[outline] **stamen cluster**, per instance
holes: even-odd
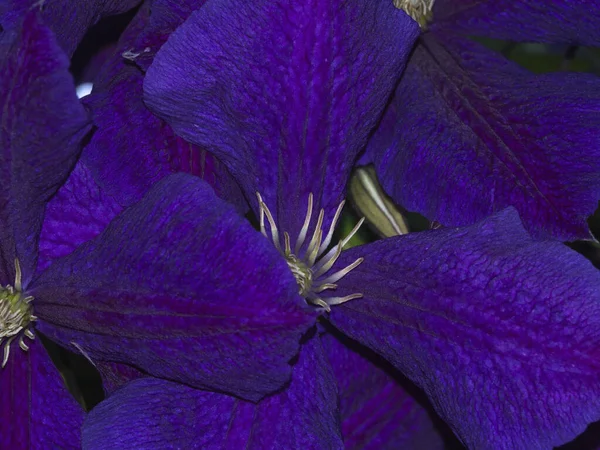
[[[311,192],[308,197],[308,207],[304,222],[292,251],[292,243],[288,232],[283,232],[284,242],[281,246],[280,234],[272,215],[259,193],[257,194],[260,210],[260,230],[265,237],[269,238],[266,231],[265,216],[270,226],[270,239],[285,259],[298,284],[299,294],[305,298],[308,303],[318,306],[329,312],[331,306],[340,304],[363,296],[360,292],[342,297],[322,297],[320,293],[327,290],[333,290],[337,288],[337,282],[362,262],[364,258],[359,258],[347,267],[332,274],[325,276],[333,266],[340,255],[343,248],[356,233],[364,221],[364,218],[360,220],[350,233],[330,250],[327,252],[345,202],[341,202],[337,209],[328,231],[323,240],[323,231],[324,209],[320,210],[310,241],[305,245],[311,223],[313,207],[313,196]]]
[[[417,21],[422,28],[424,28],[431,18],[433,5],[435,0],[393,0],[394,6],[404,11],[416,21]]]
[[[31,304],[33,296],[22,296],[21,271],[18,260],[15,260],[15,269],[16,273],[14,287],[10,285],[4,286],[0,285],[0,345],[4,344],[4,350],[2,364],[2,368],[5,367],[9,357],[11,343],[18,337],[19,347],[26,352],[29,348],[24,341],[24,336],[32,340],[36,337],[29,328],[30,323],[38,318],[32,314],[32,308]]]

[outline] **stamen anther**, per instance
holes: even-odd
[[[344,206],[344,200],[339,204],[324,240],[322,229],[325,211],[321,208],[316,222],[311,239],[303,253],[302,259],[297,256],[302,248],[308,234],[312,217],[313,201],[312,193],[308,195],[308,209],[292,254],[292,245],[288,231],[283,232],[284,242],[284,250],[281,249],[278,230],[272,215],[259,193],[257,194],[260,211],[260,223],[261,233],[268,238],[265,223],[265,216],[271,228],[271,237],[275,246],[284,257],[298,285],[298,291],[308,302],[330,313],[330,306],[344,303],[353,299],[363,297],[359,293],[348,295],[344,297],[322,298],[318,294],[327,290],[332,290],[338,287],[335,283],[359,265],[365,259],[359,258],[347,267],[322,280],[318,279],[327,273],[333,266],[338,259],[344,247],[357,232],[363,223],[364,217],[360,220],[346,237],[339,242],[323,257],[323,253],[329,247]]]

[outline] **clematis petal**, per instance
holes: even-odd
[[[379,450],[384,449],[444,449],[444,442],[435,429],[427,411],[407,392],[395,378],[356,351],[348,346],[348,339],[343,343],[331,334],[324,334],[322,338],[323,344],[337,381],[340,400],[340,411],[345,449]]]
[[[595,0],[572,1],[568,0],[436,0],[433,12],[433,21],[430,28],[434,31],[441,30],[514,41],[527,41],[589,45],[600,45],[600,10]]]
[[[239,0],[213,0],[193,13],[171,36],[158,53],[144,80],[144,99],[150,109],[169,123],[178,135],[209,150],[222,160],[256,206],[255,193],[259,191],[279,226],[297,236],[305,216],[308,192],[315,194],[315,208],[324,207],[326,217],[331,217],[343,194],[346,180],[357,153],[364,147],[404,66],[408,54],[418,33],[418,25],[390,2],[365,2],[361,0],[312,0],[299,3],[291,0],[262,0],[250,2]]]
[[[151,5],[147,3],[140,10],[121,38],[113,55],[95,80],[93,93],[84,100],[91,111],[97,130],[82,157],[104,190],[124,206],[128,206],[140,200],[150,187],[168,174],[179,172],[191,173],[204,179],[217,191],[218,195],[236,205],[240,213],[245,213],[248,207],[238,186],[221,163],[204,150],[176,136],[168,125],[150,112],[142,102],[142,86],[144,74],[130,59],[137,60],[142,54],[146,60],[154,54],[167,37],[160,35],[170,24],[173,28],[186,17],[186,7],[191,10],[191,2],[179,4],[172,10],[166,7],[172,2],[162,1]]]
[[[375,161],[376,169],[386,191],[403,206],[449,226],[468,225],[508,206],[517,208],[526,227],[534,236],[567,240],[590,237],[586,219],[596,209],[600,195],[600,80],[591,74],[558,73],[534,75],[477,44],[463,39],[446,37],[442,42],[429,33],[416,48],[390,107],[369,146],[368,157]]]
[[[45,205],[66,179],[80,152],[81,141],[91,128],[86,114],[76,97],[74,83],[68,71],[69,60],[59,47],[51,31],[40,23],[35,13],[28,13],[20,26],[0,34],[0,134],[0,285],[14,281],[14,260],[18,256],[23,274],[23,284],[27,285],[34,273],[37,255],[37,246]]]
[[[38,271],[43,271],[56,259],[69,254],[82,244],[96,237],[104,230],[111,220],[119,214],[123,208],[111,197],[102,190],[95,181],[86,165],[79,161],[67,181],[47,205],[42,230],[40,235]]]
[[[26,353],[18,347],[17,343],[13,341],[11,352],[6,366],[0,370],[0,449],[20,449],[43,450],[50,448],[59,448],[64,450],[81,448],[81,428],[84,417],[84,411],[67,390],[59,373],[39,340],[27,341],[29,349]]]
[[[118,216],[101,235],[83,245],[68,256],[54,262],[34,283],[31,293],[35,298],[35,314],[42,319],[40,330],[63,345],[72,347],[73,342],[93,360],[103,360],[130,364],[151,375],[177,381],[197,387],[229,392],[254,401],[281,387],[290,377],[289,361],[298,352],[300,336],[314,323],[316,314],[297,293],[297,285],[285,261],[274,247],[229,205],[218,199],[207,184],[192,175],[171,175],[152,188],[144,199]]]
[[[391,238],[348,250],[342,257],[341,266],[360,254],[366,260],[340,282],[340,295],[350,292],[362,292],[364,297],[333,309],[330,317],[334,325],[349,336],[381,354],[426,392],[438,412],[468,448],[512,448],[545,449],[567,442],[583,431],[589,423],[600,419],[600,326],[600,273],[583,257],[557,242],[536,242],[521,227],[517,213],[511,208],[468,228],[438,230]]]
[[[112,448],[140,449],[161,448],[209,449],[216,448],[275,449],[343,449],[337,414],[337,399],[334,378],[318,339],[311,339],[303,348],[294,368],[291,385],[284,390],[255,404],[221,394],[197,390],[182,385],[151,378],[135,380],[116,392],[90,412],[83,427],[83,445],[88,450]]]
[[[68,0],[4,0],[0,5],[0,22],[4,27],[18,23],[20,19],[31,11],[39,12],[45,24],[53,31],[60,46],[70,57],[88,30],[102,18],[123,13],[133,8],[143,0],[80,0],[76,1]]]

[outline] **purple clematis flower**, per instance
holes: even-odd
[[[173,280],[160,275],[170,267],[153,263],[144,251],[127,260],[91,241],[47,270],[51,277],[66,272],[74,279],[67,293],[56,291],[53,338],[67,345],[72,339],[94,359],[127,362],[147,373],[181,383],[149,378],[138,379],[116,391],[88,416],[82,436],[87,448],[171,446],[189,448],[225,444],[235,448],[312,448],[375,447],[422,444],[423,430],[432,430],[421,410],[414,424],[395,434],[391,426],[374,433],[369,417],[383,417],[378,426],[406,418],[396,401],[381,412],[373,411],[386,391],[400,399],[403,394],[389,378],[362,399],[350,386],[357,374],[377,371],[327,332],[333,327],[384,357],[425,392],[437,412],[467,446],[474,448],[547,448],[567,442],[600,417],[599,338],[600,276],[588,261],[558,243],[534,241],[523,228],[517,213],[511,208],[465,228],[439,230],[387,239],[341,252],[343,242],[328,249],[350,169],[381,115],[418,33],[417,23],[387,2],[335,1],[210,0],[172,34],[149,67],[144,83],[145,103],[184,139],[217,155],[240,185],[260,220],[263,236],[252,232],[236,211],[201,182],[181,175],[158,183],[187,182],[179,192],[197,213],[198,228],[162,231],[169,209],[159,202],[128,208],[125,213],[153,225],[157,236],[150,241],[136,237],[136,230],[115,219],[101,235],[128,248],[166,252],[182,272]],[[279,362],[295,348],[290,343],[306,330],[298,357],[287,367],[263,362],[274,351]],[[150,293],[118,294],[136,278],[157,277]],[[103,341],[72,330],[71,322],[90,331],[88,322],[102,323]],[[191,301],[180,283],[188,280],[200,301]],[[128,273],[103,270],[114,258]],[[90,289],[84,280],[101,278],[104,289]],[[341,418],[338,414],[338,396],[356,399],[358,407],[341,400]],[[266,381],[250,355],[269,372]],[[430,435],[429,449],[441,444],[435,435]],[[166,365],[173,352],[181,366]],[[155,186],[143,198],[156,199]],[[181,250],[197,244],[193,256]],[[148,338],[160,328],[163,338]],[[247,317],[262,318],[260,327]],[[93,265],[81,263],[88,254]],[[95,300],[86,306],[83,298]]]
[[[194,386],[222,390],[255,399],[280,388],[290,378],[289,360],[298,353],[299,339],[314,322],[314,314],[298,296],[292,283],[281,285],[279,277],[293,277],[273,246],[261,238],[253,247],[247,245],[258,233],[228,205],[214,205],[215,195],[199,178],[182,174],[164,178],[128,209],[102,191],[85,164],[76,162],[92,124],[75,94],[75,87],[68,71],[69,61],[52,32],[40,20],[37,11],[32,11],[5,28],[0,36],[0,82],[2,107],[0,137],[0,335],[3,351],[0,372],[1,415],[0,443],[1,448],[79,448],[83,411],[68,392],[38,337],[43,335],[81,354],[139,366],[147,373]],[[243,293],[254,299],[251,309],[243,304]],[[113,314],[103,304],[117,305],[118,311]],[[43,254],[38,269],[38,240]],[[272,292],[276,292],[279,302],[270,304]],[[239,281],[234,286],[225,282],[235,276]],[[229,224],[229,234],[216,225]],[[212,266],[204,265],[204,257],[210,258]]]
[[[2,346],[0,376],[0,448],[41,448],[40,443],[44,441],[65,449],[79,448],[83,410],[69,394],[45,349],[35,337],[35,327],[44,321],[44,316],[34,316],[32,308],[38,300],[32,297],[36,284],[33,280],[36,264],[38,236],[46,203],[67,177],[78,156],[81,141],[90,129],[90,121],[75,95],[73,82],[68,72],[69,60],[59,48],[51,32],[32,15],[27,15],[21,24],[5,28],[0,36],[0,100],[1,104],[0,151],[0,342]],[[60,104],[60,113],[52,108]]]
[[[586,220],[596,210],[600,196],[600,79],[592,74],[560,73],[534,74],[466,37],[471,35],[512,40],[562,44],[600,45],[600,10],[594,2],[561,0],[395,0],[402,7],[413,5],[412,14],[427,26],[416,45],[392,100],[379,127],[370,142],[363,163],[373,163],[386,192],[401,205],[448,226],[459,226],[473,223],[508,206],[517,208],[525,226],[534,236],[564,240],[589,239],[590,235]]]

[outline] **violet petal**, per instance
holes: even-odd
[[[360,354],[354,351],[330,334],[326,334],[321,338],[336,379],[339,393],[340,411],[345,450],[417,449],[440,450],[444,448],[444,443],[435,429],[427,411],[388,373]]]
[[[304,345],[294,369],[291,384],[284,390],[255,404],[221,394],[197,390],[182,385],[151,378],[135,380],[116,392],[90,412],[83,427],[83,446],[89,450],[112,448],[140,449],[161,448],[210,449],[214,448],[279,449],[343,449],[337,414],[337,399],[334,379],[318,339],[313,339]]]
[[[330,319],[340,330],[385,357],[427,393],[439,414],[469,448],[512,448],[547,449],[569,441],[583,431],[589,423],[600,419],[600,325],[600,273],[585,258],[557,242],[536,242],[525,232],[514,209],[508,209],[475,225],[460,229],[444,229],[387,239],[347,250],[340,260],[342,266],[360,255],[366,260],[339,283],[340,295],[361,291],[365,297],[332,309]]]
[[[149,374],[202,388],[219,390],[255,400],[281,387],[290,377],[289,361],[298,352],[300,336],[314,323],[316,314],[297,293],[297,284],[285,261],[276,249],[228,204],[218,199],[208,185],[196,177],[180,174],[167,177],[150,190],[143,200],[118,216],[99,237],[84,244],[68,256],[56,261],[34,282],[35,314],[41,318],[40,330],[68,348],[74,342],[93,359],[131,364]]]
[[[28,13],[19,28],[0,34],[0,104],[1,108],[0,151],[0,284],[12,283],[14,279],[14,260],[18,257],[23,275],[23,284],[27,285],[34,273],[37,256],[37,247],[45,205],[66,179],[80,152],[81,141],[90,129],[88,118],[76,95],[73,80],[68,71],[70,61],[59,47],[52,32],[40,22],[35,13]]]
[[[178,135],[209,150],[225,163],[256,207],[257,190],[270,208],[279,227],[294,236],[298,234],[306,212],[308,192],[315,195],[315,209],[324,208],[326,218],[330,217],[343,196],[345,183],[357,153],[362,149],[401,73],[410,50],[419,31],[416,23],[389,2],[365,2],[361,0],[312,0],[299,3],[288,0],[213,0],[193,13],[171,36],[163,46],[148,70],[144,85],[144,99],[149,108],[169,123]]]
[[[80,431],[84,417],[84,410],[74,399],[66,388],[59,373],[39,340],[32,341],[25,339],[29,349],[26,353],[14,341],[11,345],[11,352],[6,366],[0,369],[0,414],[1,420],[0,449],[21,449],[44,450],[51,448],[70,449],[81,449],[81,436]]]
[[[248,209],[247,202],[243,198],[239,187],[222,164],[206,151],[175,136],[170,127],[148,110],[142,100],[142,86],[144,74],[130,59],[137,61],[142,54],[146,61],[153,56],[167,37],[160,34],[182,22],[192,8],[191,1],[180,3],[173,9],[168,8],[172,1],[163,1],[143,5],[121,37],[114,53],[95,80],[93,93],[84,100],[86,106],[91,110],[97,130],[82,157],[103,189],[123,206],[128,206],[140,200],[147,190],[166,175],[179,172],[191,173],[200,177],[209,183],[220,197],[234,204],[243,215]]]
[[[535,75],[475,43],[459,38],[446,36],[443,41],[428,33],[415,49],[395,96],[370,144],[367,157],[374,161],[384,189],[401,205],[448,226],[468,225],[508,206],[517,208],[526,228],[536,237],[570,240],[590,237],[586,218],[596,210],[600,193],[600,79],[590,74],[558,73]]]
[[[86,165],[79,161],[67,181],[50,201],[47,206],[39,243],[38,273],[48,267],[53,260],[71,253],[82,244],[98,236],[106,227],[110,221],[120,213],[123,208],[102,190],[95,181]]]
[[[533,41],[538,42],[589,45],[600,45],[600,10],[596,0],[436,0],[433,12],[432,30],[443,30],[512,41]]]

